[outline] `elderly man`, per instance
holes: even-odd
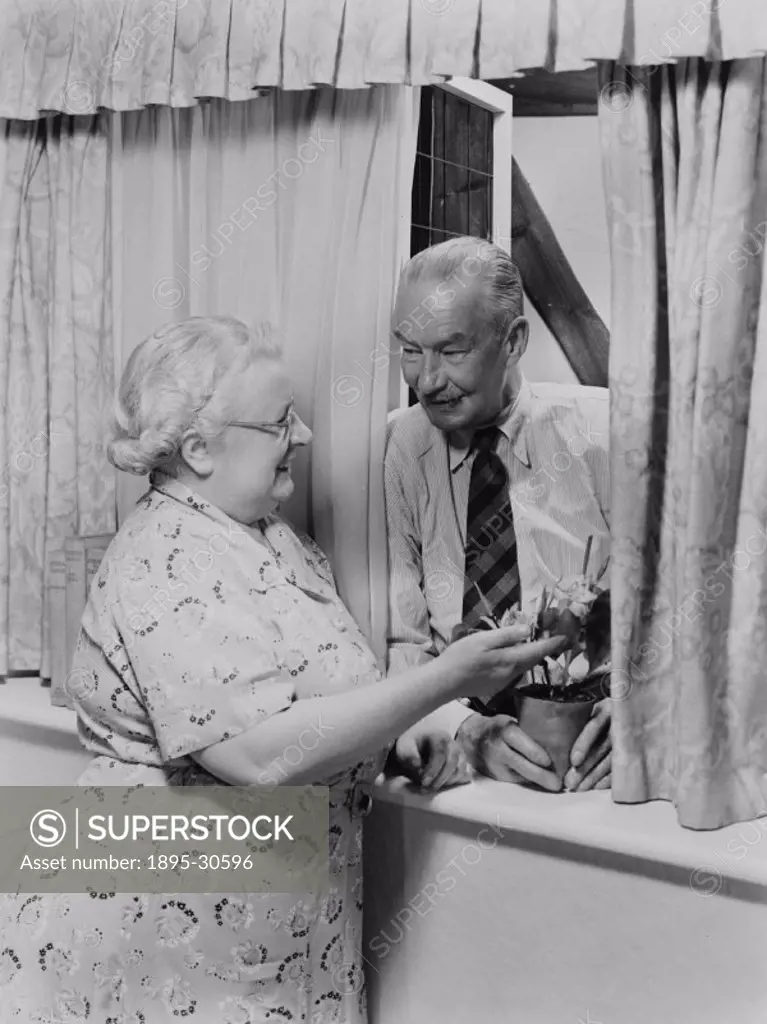
[[[480,592],[498,616],[518,600],[525,611],[534,610],[543,589],[581,571],[587,537],[594,536],[590,564],[598,569],[609,555],[608,390],[576,385],[536,385],[526,382],[519,365],[527,345],[529,326],[524,316],[520,274],[505,251],[480,239],[465,237],[438,244],[413,257],[402,272],[393,317],[393,335],[401,347],[402,374],[420,403],[397,416],[390,425],[385,464],[385,478],[390,580],[389,671],[396,672],[435,657],[446,647],[456,624],[473,624],[485,611]],[[463,704],[443,707],[401,737],[396,749],[398,767],[428,789],[469,780],[471,768],[497,780],[533,782],[553,792],[563,788],[546,751],[523,732],[513,717],[470,712]],[[570,791],[609,787],[611,767],[609,699],[600,703],[575,745],[564,787]]]

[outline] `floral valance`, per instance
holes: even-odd
[[[655,64],[691,56],[725,60],[767,54],[767,0],[35,0],[3,5],[0,14],[0,117],[33,119],[48,111],[87,114],[101,107],[118,110],[138,109],[148,105],[190,106],[206,96],[243,101],[259,89],[301,90],[321,86],[358,90],[377,83],[427,84],[454,75],[498,80],[537,66],[559,71],[581,69],[601,58],[631,64]]]

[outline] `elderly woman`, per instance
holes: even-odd
[[[383,682],[367,642],[337,595],[328,563],[313,543],[297,535],[275,512],[292,491],[291,464],[296,447],[307,444],[312,434],[295,412],[291,384],[268,332],[253,333],[234,319],[211,316],[168,326],[136,348],[125,370],[118,397],[118,432],[109,456],[119,469],[151,476],[151,488],[116,535],[90,592],[74,668],[79,677],[77,708],[81,738],[95,756],[80,783],[92,785],[315,783],[330,787],[331,889],[326,897],[262,895],[107,896],[74,895],[38,898],[30,931],[28,911],[3,936],[19,964],[7,996],[21,1021],[90,1020],[99,1024],[155,1024],[187,1017],[205,1024],[313,1021],[364,1022],[365,1014],[361,967],[361,822],[374,780],[394,739],[436,707],[456,697],[493,695],[516,674],[565,644],[557,639],[526,644],[517,628],[463,638],[429,665]],[[299,765],[280,758],[282,753],[322,720],[324,742],[305,746]],[[58,953],[47,971],[43,946],[51,943]]]

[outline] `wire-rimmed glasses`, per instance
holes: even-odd
[[[292,402],[284,416],[278,421],[230,421],[229,425],[236,426],[248,429],[253,429],[274,435],[282,442],[286,441],[289,437],[296,416],[294,404]]]

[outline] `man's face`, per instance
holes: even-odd
[[[432,423],[439,429],[449,431],[479,427],[495,419],[508,401],[506,375],[509,357],[509,345],[491,333],[482,315],[488,300],[480,277],[458,283],[427,278],[415,283],[401,286],[397,295],[393,318],[393,332],[402,349],[401,361],[404,379],[413,390]]]

